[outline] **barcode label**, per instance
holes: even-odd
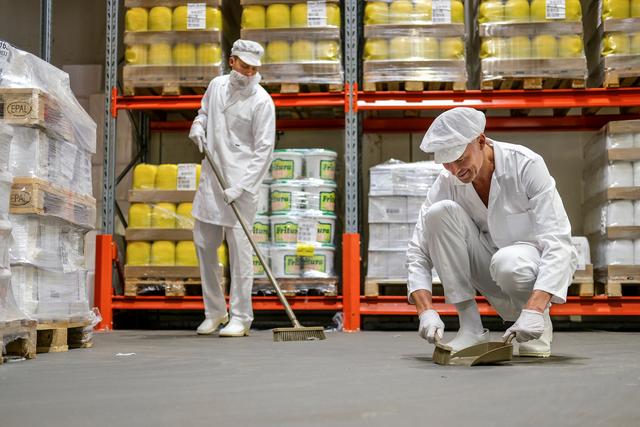
[[[178,164],[177,185],[177,190],[196,190],[196,164]]]
[[[566,0],[546,0],[546,19],[566,19]]]
[[[432,0],[432,20],[434,24],[451,24],[451,0]]]
[[[311,27],[327,26],[326,13],[326,0],[309,0],[307,3],[307,25]]]
[[[206,7],[205,3],[187,3],[187,30],[198,29],[206,29]]]

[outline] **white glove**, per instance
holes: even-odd
[[[225,201],[229,204],[231,203],[239,197],[243,193],[244,189],[238,186],[234,186],[224,190],[224,195]]]
[[[442,339],[445,326],[441,320],[439,314],[433,308],[422,312],[419,317],[420,321],[419,330],[418,332],[419,336],[431,343],[435,343],[435,335],[437,334],[440,339]]]
[[[189,137],[196,145],[201,153],[203,153],[203,148],[206,143],[206,139],[205,132],[202,126],[199,122],[194,121],[192,125],[190,130]]]
[[[523,309],[517,321],[509,328],[508,328],[503,336],[503,340],[506,340],[510,335],[515,334],[517,342],[525,342],[540,338],[544,330],[544,320],[543,313],[533,310]]]

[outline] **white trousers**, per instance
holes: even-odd
[[[531,243],[521,242],[498,249],[487,238],[460,205],[450,200],[445,200],[433,204],[427,212],[426,225],[428,252],[443,285],[446,302],[454,304],[473,299],[477,291],[485,297],[503,319],[507,321],[516,321],[531,294],[537,277],[541,258],[540,251]]]
[[[193,235],[200,266],[203,296],[205,308],[205,317],[214,319],[224,316],[227,311],[224,294],[220,286],[220,277],[221,273],[218,263],[217,249],[222,243],[225,236],[228,244],[231,275],[230,298],[230,316],[241,321],[248,327],[253,320],[253,314],[251,296],[253,281],[253,265],[252,258],[253,252],[249,241],[241,228],[225,227],[195,220]]]

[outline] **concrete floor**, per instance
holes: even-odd
[[[96,335],[94,349],[39,355],[36,360],[0,365],[0,426],[176,426],[450,426],[640,426],[640,333],[568,332],[555,334],[554,357],[547,360],[516,360],[508,366],[478,367],[445,367],[434,365],[430,360],[433,347],[417,337],[416,332],[393,332],[329,333],[326,342],[273,343],[271,331],[254,331],[248,339],[222,339],[215,336],[199,337],[188,331],[120,331]]]

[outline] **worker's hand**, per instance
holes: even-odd
[[[515,333],[517,342],[526,342],[531,340],[540,338],[544,330],[544,320],[543,313],[533,310],[523,309],[519,317],[512,327],[507,329],[502,339],[505,340],[511,335]]]
[[[420,321],[419,332],[418,331],[419,336],[431,343],[435,342],[435,334],[442,340],[445,326],[436,310],[429,309],[422,312],[419,317]]]
[[[229,204],[231,203],[239,197],[243,193],[244,189],[240,187],[236,186],[235,187],[231,187],[225,190],[224,191],[224,195],[225,201]]]
[[[196,145],[201,153],[203,153],[203,148],[206,143],[206,138],[204,129],[199,122],[194,122],[191,127],[189,137]]]

